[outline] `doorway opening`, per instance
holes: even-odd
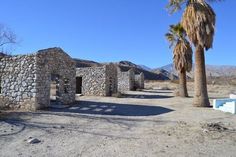
[[[59,79],[60,79],[59,75],[55,74],[51,74],[51,78],[50,89],[50,104],[58,104],[59,102],[60,93],[59,92]]]
[[[76,77],[76,94],[82,94],[82,77]]]

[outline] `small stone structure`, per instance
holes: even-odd
[[[144,89],[144,74],[142,72],[139,74],[135,74],[135,86],[134,84],[135,87],[133,88],[138,89]]]
[[[51,48],[47,49],[41,50],[34,54],[25,55],[9,56],[5,56],[0,59],[0,95],[5,98],[9,100],[9,107],[14,108],[18,108],[34,110],[41,108],[48,107],[50,104],[50,92],[51,80],[53,76],[57,76],[56,95],[56,100],[61,103],[65,104],[69,104],[75,101],[75,68],[75,64],[73,60],[62,49],[58,48]]]
[[[111,96],[116,93],[117,93],[117,69],[115,65],[113,64],[107,64],[109,65],[104,65],[99,67],[95,67],[77,68],[76,71],[76,94],[90,95],[97,96]]]
[[[119,92],[123,92],[128,91],[135,90],[134,85],[135,87],[135,73],[133,68],[132,68],[127,71],[123,71],[125,70],[120,67],[118,67],[117,69],[118,73],[117,71],[118,83],[118,90]]]

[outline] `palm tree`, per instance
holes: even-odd
[[[188,97],[187,87],[186,82],[186,70],[187,72],[191,71],[192,67],[192,49],[190,44],[187,40],[186,37],[186,33],[180,23],[176,25],[170,25],[169,33],[165,34],[167,39],[170,43],[170,47],[174,47],[173,52],[173,60],[175,68],[178,71],[179,75],[179,96],[184,97]]]
[[[173,13],[181,8],[182,4],[186,3],[186,7],[183,14],[181,23],[186,32],[189,39],[195,46],[195,62],[194,87],[195,91],[194,98],[194,105],[198,107],[208,107],[210,106],[207,89],[206,73],[205,66],[205,61],[204,50],[207,50],[212,47],[213,39],[215,30],[215,26],[216,16],[213,10],[208,3],[204,0],[169,0],[170,2],[168,6]],[[220,0],[208,0],[209,2],[218,1],[222,1]]]

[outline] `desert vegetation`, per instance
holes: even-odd
[[[171,43],[170,46],[170,47],[174,47],[173,52],[173,60],[175,68],[179,73],[179,96],[184,97],[188,97],[188,95],[186,83],[187,83],[186,80],[187,79],[186,72],[190,72],[192,68],[192,50],[191,46],[186,37],[186,33],[181,24],[180,23],[176,25],[171,25],[170,28],[169,33],[166,34],[166,36],[167,40]]]
[[[10,53],[11,52],[7,51],[7,47],[8,47],[17,43],[17,41],[15,33],[9,28],[3,24],[0,23],[0,61],[2,65],[5,65],[1,59],[6,55],[10,55]],[[4,97],[0,95],[0,110],[3,109],[8,109],[9,106],[13,104],[12,103],[9,99],[9,98]],[[1,68],[0,73],[0,85],[2,82],[2,76],[1,76],[3,72]],[[0,87],[0,94],[2,90],[1,84]]]
[[[3,24],[0,23],[0,57],[4,55],[6,55],[10,53],[7,49],[7,47],[8,47],[17,43],[17,41],[16,34],[8,27]]]
[[[210,105],[207,89],[207,85],[205,65],[205,56],[204,51],[212,48],[213,41],[215,29],[216,16],[213,9],[211,7],[205,0],[169,0],[169,5],[166,7],[169,8],[170,12],[173,13],[180,10],[184,5],[185,9],[182,16],[181,23],[188,37],[191,42],[195,47],[195,71],[194,76],[195,83],[194,90],[195,88],[194,103],[193,101],[194,106],[203,107],[209,107]]]

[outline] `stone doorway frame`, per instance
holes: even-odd
[[[59,105],[61,104],[61,100],[60,96],[61,98],[60,89],[62,85],[62,83],[61,76],[57,74],[53,73],[51,73],[50,76],[51,77],[50,80],[50,92],[49,90],[50,98],[50,103],[48,104],[53,105]],[[52,86],[54,80],[55,82],[55,91],[56,89],[55,93],[55,100],[52,100],[52,97],[54,97],[52,94],[51,96],[52,92],[52,88],[51,90]]]

